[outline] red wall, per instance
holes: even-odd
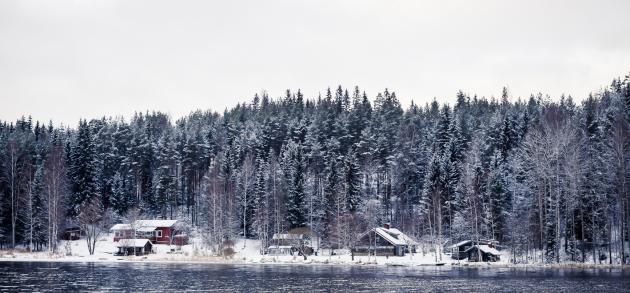
[[[155,244],[171,244],[170,236],[173,231],[170,227],[158,227],[155,231],[159,230],[162,231],[162,236],[158,237],[154,236],[149,238],[148,239]],[[128,230],[123,232],[126,232],[125,236],[121,237],[114,237],[114,243],[121,239],[125,239],[134,238],[132,231]],[[187,237],[182,238],[177,238],[173,240],[172,244],[177,245],[183,245],[187,244]]]
[[[158,230],[162,231],[162,237],[152,237],[155,239],[151,239],[155,242],[161,244],[170,244],[170,236],[172,231],[171,228],[165,227],[159,227],[155,230],[157,231]]]
[[[132,230],[125,230],[121,231],[117,231],[123,235],[118,237],[114,236],[114,237],[113,241],[116,242],[120,240],[121,239],[125,239],[134,238],[133,235]]]

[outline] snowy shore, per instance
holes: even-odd
[[[236,252],[232,259],[213,255],[201,245],[192,244],[184,246],[174,254],[168,245],[154,245],[155,253],[143,256],[116,256],[112,253],[117,249],[110,237],[104,237],[98,241],[94,255],[89,255],[85,241],[81,240],[61,242],[59,250],[66,253],[50,254],[46,252],[30,252],[17,250],[7,251],[0,251],[0,261],[39,262],[82,262],[105,263],[165,263],[188,264],[223,264],[246,265],[268,264],[295,265],[337,265],[370,266],[423,267],[439,266],[456,267],[526,268],[553,268],[564,269],[568,268],[585,269],[630,269],[630,266],[584,263],[571,263],[549,264],[536,263],[524,264],[513,264],[504,259],[499,262],[491,263],[483,262],[479,263],[463,260],[459,261],[451,259],[448,255],[444,254],[437,261],[434,253],[420,253],[408,254],[403,257],[369,256],[357,256],[353,259],[350,254],[309,256],[305,261],[302,256],[272,256],[259,254],[260,249],[258,240],[237,241],[234,247]]]

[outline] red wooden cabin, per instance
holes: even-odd
[[[116,242],[120,241],[122,239],[133,239],[134,237],[134,233],[132,228],[130,224],[115,224],[111,229],[110,227],[110,232],[114,232],[114,237],[113,241]]]
[[[187,236],[176,229],[177,220],[137,220],[132,224],[115,224],[110,230],[114,232],[114,241],[118,241],[121,239],[137,238],[135,239],[148,239],[154,244],[163,244],[186,245],[188,241]]]

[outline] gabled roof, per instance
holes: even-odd
[[[373,231],[384,239],[388,242],[393,245],[416,245],[417,243],[412,239],[397,229],[393,228],[388,228],[390,229],[378,227],[371,230]]]
[[[147,239],[122,239],[114,245],[117,247],[144,247],[147,243],[148,241],[149,243],[151,242]]]
[[[399,230],[395,228],[390,228],[388,229],[382,228],[386,230],[391,234],[394,234],[398,236],[398,239],[402,240],[406,243],[404,244],[413,245],[417,245],[417,242]]]
[[[159,227],[170,227],[174,226],[177,222],[177,220],[136,220],[132,228],[132,224],[116,224],[110,228],[110,231],[130,230],[134,229],[138,231],[152,231]]]
[[[144,227],[140,227],[135,230],[138,232],[152,232],[156,230],[157,228],[158,227],[150,226],[142,226]]]
[[[135,221],[134,225],[137,229],[143,227],[170,227],[174,226],[177,222],[177,220],[138,220],[136,221]]]
[[[458,243],[452,245],[448,247],[450,249],[458,247],[472,243],[472,240],[465,240],[463,241],[462,241]]]
[[[132,228],[130,224],[116,224],[110,228],[110,231],[116,231],[127,230],[131,230]]]
[[[304,238],[304,234],[289,234],[278,233],[274,234],[272,239],[277,240],[299,240]]]
[[[491,255],[499,256],[501,253],[497,250],[487,245],[474,245],[466,250],[466,252],[467,252],[475,248],[477,248],[484,253],[493,254]]]
[[[293,247],[291,246],[283,246],[271,245],[273,246],[269,246],[268,249],[290,249]]]

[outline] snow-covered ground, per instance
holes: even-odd
[[[180,247],[165,245],[153,245],[154,253],[143,256],[115,256],[114,253],[117,249],[112,235],[103,235],[97,243],[94,255],[90,255],[85,240],[67,241],[60,241],[58,253],[52,254],[45,252],[28,252],[24,250],[0,251],[0,261],[64,261],[87,262],[154,262],[209,263],[260,264],[319,264],[342,265],[372,265],[395,266],[432,266],[438,264],[449,266],[504,266],[517,267],[536,266],[559,267],[589,267],[593,264],[567,263],[553,265],[533,264],[527,264],[513,265],[508,262],[509,255],[503,255],[501,261],[494,263],[476,263],[465,260],[452,260],[449,255],[443,254],[436,259],[436,255],[432,252],[408,254],[403,257],[369,256],[354,256],[354,260],[348,251],[337,250],[335,256],[325,252],[310,256],[306,260],[301,256],[282,256],[260,255],[260,241],[248,239],[249,240],[240,239],[234,244],[235,255],[228,259],[215,255],[197,238],[191,239],[191,244]],[[598,267],[606,267],[606,265],[598,265]]]
[[[344,264],[367,265],[413,266],[428,265],[435,265],[436,263],[449,264],[454,261],[449,256],[445,255],[436,261],[436,257],[434,253],[430,253],[424,254],[420,253],[408,254],[403,257],[389,256],[391,257],[381,256],[354,256],[354,260],[349,251],[345,250],[336,250],[336,255],[331,255],[326,251],[320,254],[308,256],[306,260],[301,256],[296,255],[292,256],[286,255],[279,256],[267,255],[260,255],[260,242],[255,240],[248,240],[245,242],[241,240],[236,243],[235,248],[236,252],[235,259],[237,261],[249,263],[282,263],[280,264],[290,263],[303,264],[301,263],[314,264]]]
[[[111,261],[192,261],[196,260],[203,261],[207,261],[211,258],[208,251],[200,248],[200,244],[193,242],[189,245],[179,247],[159,244],[153,246],[154,253],[142,256],[115,256],[114,253],[118,250],[113,239],[113,235],[109,234],[99,238],[96,245],[94,254],[90,256],[86,241],[84,239],[72,241],[60,241],[57,254],[51,254],[47,251],[43,252],[28,252],[23,250],[5,251],[0,251],[0,260],[31,260],[35,261],[39,260],[44,261],[50,260],[59,261],[77,261],[88,262]]]
[[[280,256],[260,255],[260,242],[256,240],[249,240],[239,239],[234,245],[235,255],[228,259],[218,256],[214,256],[199,239],[193,238],[191,244],[180,247],[165,245],[153,245],[154,253],[143,256],[115,256],[114,253],[117,249],[111,235],[105,235],[98,240],[94,255],[90,255],[85,240],[67,241],[60,241],[58,253],[52,254],[45,252],[29,252],[21,250],[9,251],[0,251],[0,261],[67,261],[90,262],[189,262],[216,263],[289,264],[334,264],[367,265],[414,266],[434,265],[439,262],[446,265],[455,264],[465,264],[465,260],[458,262],[443,254],[437,261],[434,253],[420,253],[408,254],[403,257],[367,256],[354,256],[354,260],[348,251],[337,250],[335,256],[327,253],[309,256],[306,261],[302,256]]]

